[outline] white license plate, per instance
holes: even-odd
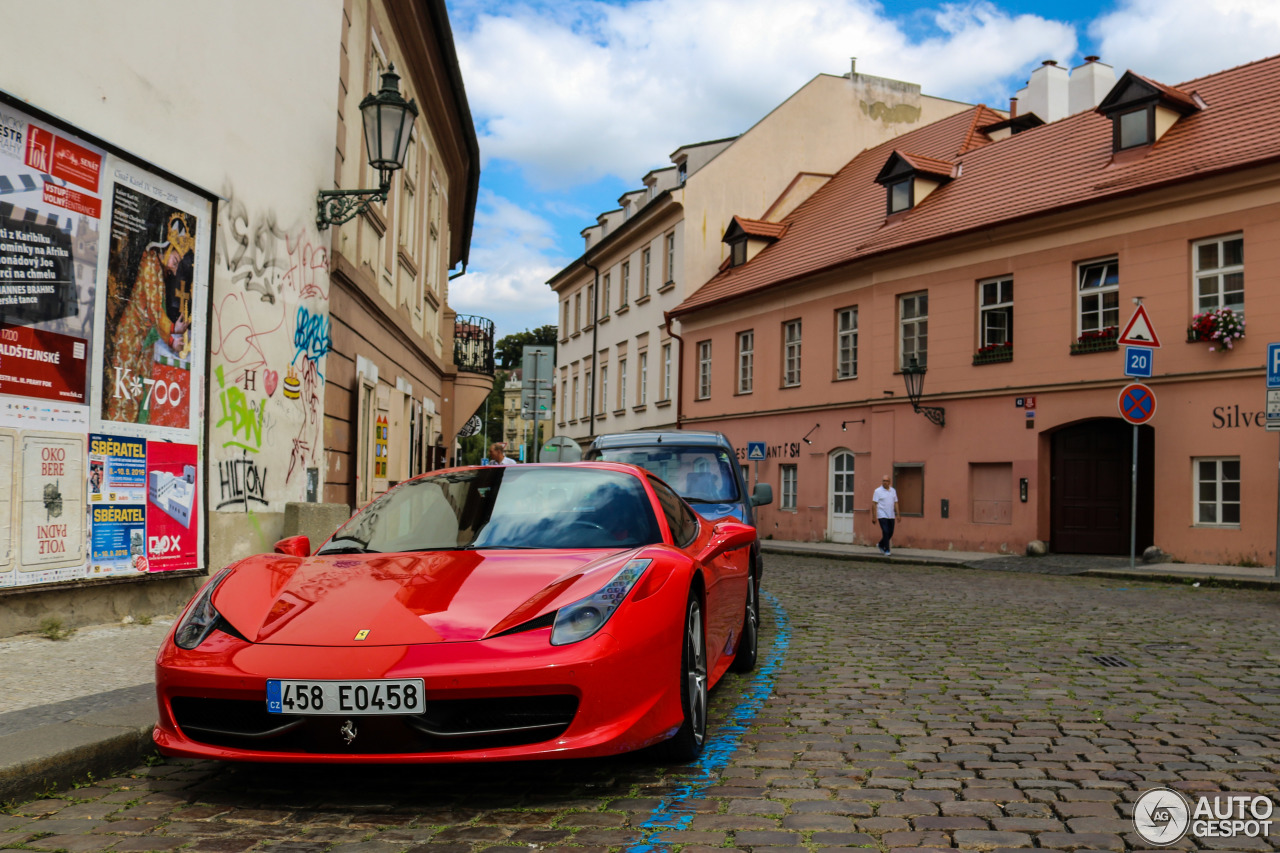
[[[316,681],[267,679],[267,708],[270,713],[299,715],[398,714],[419,714],[425,711],[424,683],[421,679],[336,681]]]

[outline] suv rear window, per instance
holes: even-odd
[[[735,464],[725,449],[708,446],[638,447],[601,448],[597,459],[636,465],[650,472],[664,481],[686,500],[713,503],[731,503],[739,501]]]

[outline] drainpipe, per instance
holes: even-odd
[[[591,358],[592,362],[591,375],[591,397],[588,408],[589,420],[589,438],[594,439],[594,405],[597,393],[598,333],[598,310],[600,270],[589,262],[584,261],[584,265],[592,270],[594,274],[594,283],[590,308],[592,320],[592,345]]]
[[[677,392],[676,411],[677,429],[682,429],[682,396],[680,391],[683,373],[684,342],[682,336],[672,331],[672,317],[670,312],[663,310],[664,326],[669,336],[679,341],[677,364],[677,377],[676,388]]]

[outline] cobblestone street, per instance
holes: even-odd
[[[1193,796],[1214,791],[1276,797],[1280,748],[1280,596],[1265,592],[1062,576],[850,562],[773,555],[767,558],[761,668],[750,676],[731,676],[714,692],[712,747],[698,766],[665,768],[643,755],[596,761],[450,767],[281,767],[166,761],[6,809],[0,816],[0,845],[42,851],[276,851],[280,853],[468,853],[494,847],[531,850],[642,850],[665,843],[695,853],[713,848],[784,853],[828,847],[1107,850],[1143,848],[1130,820],[1133,800],[1149,787],[1170,786]],[[1268,850],[1280,843],[1280,825],[1270,838],[1182,839],[1180,849]]]

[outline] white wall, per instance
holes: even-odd
[[[342,0],[220,0],[216,3],[179,3],[142,0],[111,4],[81,0],[44,0],[38,2],[5,5],[6,48],[0,52],[0,88],[177,176],[222,196],[217,224],[210,339],[212,353],[206,413],[214,436],[206,456],[211,509],[282,512],[286,501],[304,499],[307,467],[324,468],[321,425],[328,316],[327,238],[315,229],[316,190],[333,185]],[[285,396],[290,365],[299,376],[298,397]]]

